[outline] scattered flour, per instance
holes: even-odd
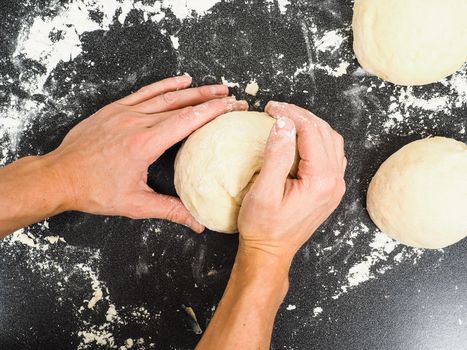
[[[43,238],[48,241],[51,244],[55,244],[59,242],[66,243],[66,242],[63,237],[57,236],[47,236]]]
[[[309,74],[315,70],[321,71],[332,77],[341,77],[346,74],[351,62],[345,59],[343,54],[338,60],[333,54],[337,51],[340,51],[342,45],[347,39],[348,35],[344,34],[342,30],[333,30],[321,32],[314,25],[302,24],[303,34],[307,45],[308,57],[308,63],[302,67],[298,67],[294,75],[295,76],[302,73]],[[317,58],[313,57],[316,53]]]
[[[360,257],[358,261],[349,268],[347,273],[346,278],[332,297],[335,300],[361,284],[375,278],[380,275],[393,268],[402,262],[411,259],[414,265],[423,254],[423,249],[414,248],[403,246],[383,233],[378,230],[371,232],[366,225],[360,223],[349,235],[351,240],[355,239],[362,234],[373,234],[373,239],[369,246],[371,249],[370,254]],[[401,251],[394,255],[395,248],[401,248]]]
[[[160,21],[165,17],[164,9],[170,9],[178,18],[183,19],[188,17],[195,13],[203,14],[220,0],[183,0],[175,1],[165,0],[157,1],[152,5],[148,4],[143,0],[109,0],[102,2],[91,0],[76,0],[63,5],[56,5],[61,9],[53,16],[38,16],[33,19],[32,24],[25,24],[19,33],[16,48],[13,54],[13,62],[23,59],[30,59],[41,63],[45,68],[45,72],[40,72],[20,78],[20,88],[31,94],[43,94],[47,99],[47,94],[44,90],[44,84],[60,62],[68,62],[82,53],[81,37],[83,33],[98,30],[107,30],[115,20],[123,25],[131,9],[141,10],[146,21]],[[8,106],[0,106],[0,141],[5,134],[11,142],[7,146],[9,150],[3,148],[0,154],[0,166],[5,164],[8,153],[16,150],[18,135],[24,131],[31,120],[37,117],[40,112],[43,102],[13,99]],[[98,11],[103,14],[100,23],[93,20],[89,15],[91,11]],[[174,48],[178,48],[179,42],[177,37],[173,36],[171,38]],[[59,38],[55,34],[59,33]]]
[[[227,86],[230,87],[240,87],[239,83],[236,83],[228,81],[224,76],[221,77],[222,83],[222,84]]]
[[[330,51],[331,53],[339,49],[343,42],[347,39],[347,35],[342,34],[340,30],[332,30],[324,33],[322,37],[317,40],[316,45],[316,50],[321,52]]]
[[[171,35],[173,36],[170,36],[171,42],[172,40],[172,44],[174,48],[174,49],[178,49],[179,47],[179,38],[175,36]]]
[[[113,322],[114,320],[117,316],[118,315],[114,304],[110,304],[106,314],[106,320],[109,322]]]
[[[28,257],[27,264],[32,271],[42,276],[44,280],[56,283],[62,295],[61,299],[65,298],[70,277],[78,275],[89,288],[89,295],[74,314],[81,327],[77,333],[82,340],[77,349],[93,349],[96,344],[113,348],[130,348],[134,346],[134,339],[128,339],[122,344],[116,344],[114,333],[118,325],[137,319],[142,323],[160,317],[141,306],[120,310],[112,301],[108,289],[99,277],[100,250],[78,248],[69,245],[59,236],[35,236],[26,230],[18,230],[8,238],[0,242],[0,248],[6,252],[6,257],[13,256],[17,250],[26,250]],[[20,78],[20,88],[29,93],[42,94],[48,99],[44,84],[58,64],[76,58],[82,51],[80,36],[85,32],[108,29],[117,13],[116,20],[123,25],[131,9],[142,9],[145,20],[159,22],[165,15],[163,9],[170,9],[180,20],[189,17],[196,13],[202,15],[220,0],[181,0],[177,1],[161,0],[149,6],[146,1],[120,0],[109,0],[104,3],[91,0],[74,0],[52,17],[37,16],[30,25],[25,25],[20,32],[13,60],[29,59],[39,62],[46,68],[44,72]],[[423,254],[423,250],[401,246],[380,232],[371,230],[362,223],[358,223],[352,228],[334,232],[336,239],[341,239],[346,248],[353,249],[362,237],[371,237],[369,253],[355,257],[352,264],[343,267],[329,266],[327,273],[333,276],[343,276],[338,288],[329,292],[330,299],[335,300],[366,282],[405,262],[416,264]],[[379,131],[378,120],[386,133],[394,132],[398,126],[413,117],[414,113],[425,113],[428,119],[434,112],[448,115],[451,109],[465,106],[467,102],[467,64],[461,70],[442,83],[451,93],[434,95],[430,93],[420,94],[412,87],[395,87],[388,93],[392,95],[386,118],[378,119],[372,117],[370,125]],[[308,51],[308,63],[296,69],[295,75],[304,74],[313,75],[315,70],[336,78],[346,75],[351,65],[352,52],[344,52],[343,45],[348,39],[349,28],[321,31],[312,23],[303,23],[302,28]],[[20,135],[27,127],[30,121],[38,116],[45,102],[31,100],[20,100],[13,98],[8,106],[0,106],[0,140],[6,135],[9,143],[1,144],[0,165],[5,164],[9,151],[14,153]],[[363,96],[376,89],[388,88],[386,83],[374,84],[374,78],[358,67],[351,73],[362,80],[361,86],[354,88],[351,98],[360,103]],[[50,257],[47,253],[52,248],[62,250],[64,256],[73,256],[74,263],[71,267],[62,261]],[[100,307],[106,307],[105,321],[100,324],[91,324],[86,313],[95,313]],[[368,149],[378,144],[378,137],[367,127]],[[89,16],[89,10],[97,10],[103,14],[101,23],[94,22]],[[289,0],[277,0],[281,13],[285,13]],[[326,247],[319,253],[325,256],[332,255],[336,248]],[[230,82],[222,76],[222,83],[230,87],[241,87],[238,83]],[[173,34],[170,38],[175,49],[179,48],[179,38]],[[314,318],[323,312],[322,307],[314,307],[313,312]],[[60,32],[59,40],[52,40],[53,34]],[[288,305],[286,310],[294,310],[296,305]],[[138,339],[135,344],[143,344],[145,339]],[[459,131],[465,135],[465,125]],[[338,51],[342,58],[336,59]],[[150,348],[156,346],[151,342]]]
[[[24,229],[20,229],[12,234],[10,239],[10,243],[18,242],[28,246],[32,248],[38,248],[39,246],[35,241],[33,236],[29,234],[24,234]]]
[[[291,4],[290,3],[290,0],[278,0],[277,3],[278,1],[279,8],[281,12],[282,13],[286,13],[287,5]]]
[[[323,312],[323,309],[320,307],[315,307],[313,310],[313,317],[316,317]]]
[[[296,309],[296,305],[293,305],[289,304],[286,308],[287,311],[291,311]]]
[[[200,15],[202,15],[209,11],[214,5],[221,0],[178,0],[174,1],[168,0],[163,0],[162,4],[162,8],[170,8],[175,15],[176,16],[181,19],[186,18],[192,15],[193,11]]]

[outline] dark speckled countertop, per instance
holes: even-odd
[[[432,135],[443,135],[467,142],[467,67],[440,83],[411,88],[395,86],[364,73],[353,56],[351,30],[352,4],[350,0],[299,1],[275,0],[172,1],[162,0],[42,0],[30,1],[0,0],[0,166],[29,154],[43,154],[55,148],[73,125],[108,103],[148,83],[172,75],[188,72],[198,85],[216,82],[228,83],[233,94],[250,102],[252,110],[261,110],[270,99],[294,103],[307,108],[331,123],[345,137],[349,166],[347,174],[348,190],[342,205],[298,253],[291,268],[289,292],[277,316],[271,349],[315,349],[448,350],[467,349],[467,299],[466,240],[443,250],[427,251],[402,246],[381,234],[371,222],[365,210],[366,188],[377,167],[392,153],[410,141]],[[124,218],[97,217],[80,213],[66,213],[16,232],[0,243],[0,349],[192,349],[204,331],[224,290],[236,252],[237,236],[208,232],[198,236],[182,226],[157,220],[134,221]],[[176,146],[150,168],[150,185],[159,191],[174,194],[172,169]],[[257,97],[245,95],[244,88],[253,80],[261,86]]]

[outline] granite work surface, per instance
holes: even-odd
[[[467,142],[467,67],[439,83],[418,87],[401,87],[386,83],[362,71],[353,55],[351,28],[352,4],[350,0],[293,1],[281,0],[177,0],[59,0],[0,0],[0,166],[26,155],[43,154],[55,148],[72,126],[108,103],[148,83],[165,77],[186,72],[194,77],[195,86],[219,81],[229,85],[233,95],[249,100],[252,110],[261,110],[270,99],[294,103],[307,108],[332,124],[345,138],[349,165],[347,175],[348,191],[340,207],[296,255],[290,275],[290,290],[276,318],[271,349],[425,349],[467,349],[467,240],[443,250],[426,251],[397,244],[378,231],[365,212],[366,188],[377,167],[392,153],[408,142],[432,135],[443,135]],[[65,213],[14,233],[0,243],[0,349],[192,349],[205,330],[226,285],[236,251],[238,236],[208,232],[198,236],[182,226],[158,220],[135,221],[123,218],[93,216],[80,213]],[[173,194],[173,163],[176,146],[149,169],[150,186],[159,191]],[[261,89],[255,97],[244,94],[246,85],[255,80]]]

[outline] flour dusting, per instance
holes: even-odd
[[[374,158],[397,137],[415,136],[419,138],[433,134],[445,124],[461,139],[465,140],[467,122],[456,115],[467,106],[467,64],[452,76],[431,87],[402,87],[392,85],[372,76],[359,67],[352,52],[350,23],[340,24],[337,20],[321,23],[314,18],[313,11],[294,13],[296,3],[288,0],[267,0],[267,7],[284,21],[284,31],[295,27],[301,37],[287,48],[294,52],[278,52],[263,58],[262,64],[269,60],[273,62],[272,82],[280,82],[274,91],[261,82],[265,71],[245,66],[241,75],[214,57],[212,61],[195,57],[196,65],[209,70],[214,63],[218,69],[217,79],[231,88],[243,92],[252,79],[261,86],[261,94],[293,100],[299,95],[304,107],[320,110],[324,119],[336,118],[336,128],[343,132],[350,128],[361,133],[358,139],[349,133],[347,148],[350,163],[349,192],[344,202],[345,210],[338,217],[332,229],[319,233],[323,241],[313,239],[310,244],[316,249],[316,259],[320,264],[315,286],[310,285],[319,297],[307,311],[313,322],[324,322],[333,306],[352,296],[392,271],[416,264],[428,255],[442,256],[443,251],[430,252],[404,246],[391,239],[369,224],[360,195],[365,188],[370,166],[376,167],[382,160]],[[61,6],[58,2],[50,4],[50,14],[38,15],[22,25],[10,61],[21,73],[18,77],[2,76],[4,83],[14,84],[26,97],[11,94],[7,102],[0,105],[0,167],[17,158],[21,138],[52,103],[66,119],[75,118],[72,101],[76,96],[70,94],[62,98],[53,98],[47,86],[57,68],[66,63],[72,63],[83,54],[83,36],[96,31],[108,32],[114,26],[121,28],[131,27],[130,14],[137,12],[144,22],[161,25],[171,17],[183,25],[208,18],[216,4],[231,4],[218,0],[145,1],[121,0],[96,1],[92,0],[75,0]],[[0,243],[2,258],[13,262],[40,280],[55,298],[57,309],[65,304],[77,326],[74,336],[79,339],[78,349],[110,348],[139,350],[157,348],[157,339],[126,333],[128,325],[139,328],[155,325],[162,318],[161,312],[142,304],[121,305],[107,279],[103,266],[104,248],[79,247],[67,242],[60,232],[50,230],[48,221],[44,221],[33,230],[29,228],[19,230]],[[179,28],[170,32],[165,26],[161,31],[177,54],[187,45]],[[186,308],[195,322],[188,327],[190,332],[200,332],[208,320],[197,319],[191,306]],[[327,1],[313,6],[338,20],[339,15]],[[144,246],[152,234],[162,234],[157,224],[146,226],[143,238]],[[241,37],[246,48],[239,55],[246,59],[254,49],[248,37]],[[290,315],[298,314],[303,309],[289,303],[286,308]],[[141,276],[148,271],[148,261],[142,261],[137,271]],[[151,253],[154,264],[170,256],[163,250],[160,257]],[[24,63],[36,62],[41,69],[25,69]],[[204,278],[215,278],[219,273],[210,269]],[[337,86],[331,94],[321,94],[330,86]],[[182,65],[186,57],[177,56],[177,65]],[[211,82],[213,75],[196,77]],[[258,108],[264,101],[257,99],[253,107]],[[184,234],[177,234],[170,239],[184,239]],[[220,40],[215,34],[208,43]],[[309,258],[311,250],[305,250],[304,256]],[[235,18],[227,18],[230,24],[235,24]],[[100,62],[87,62],[91,68]],[[302,56],[293,61],[300,49]],[[44,123],[56,123],[51,118]],[[69,293],[77,293],[73,299]]]

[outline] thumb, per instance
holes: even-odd
[[[197,221],[179,199],[175,197],[164,195],[154,192],[146,191],[140,198],[141,203],[140,208],[143,207],[143,216],[147,218],[156,218],[168,220],[188,227],[199,234],[204,231],[205,227],[199,223]]]
[[[264,162],[261,170],[254,183],[253,188],[257,195],[270,197],[273,201],[280,202],[283,198],[286,181],[295,159],[296,135],[295,125],[292,120],[281,116],[275,123],[271,130],[265,150],[264,157]]]

